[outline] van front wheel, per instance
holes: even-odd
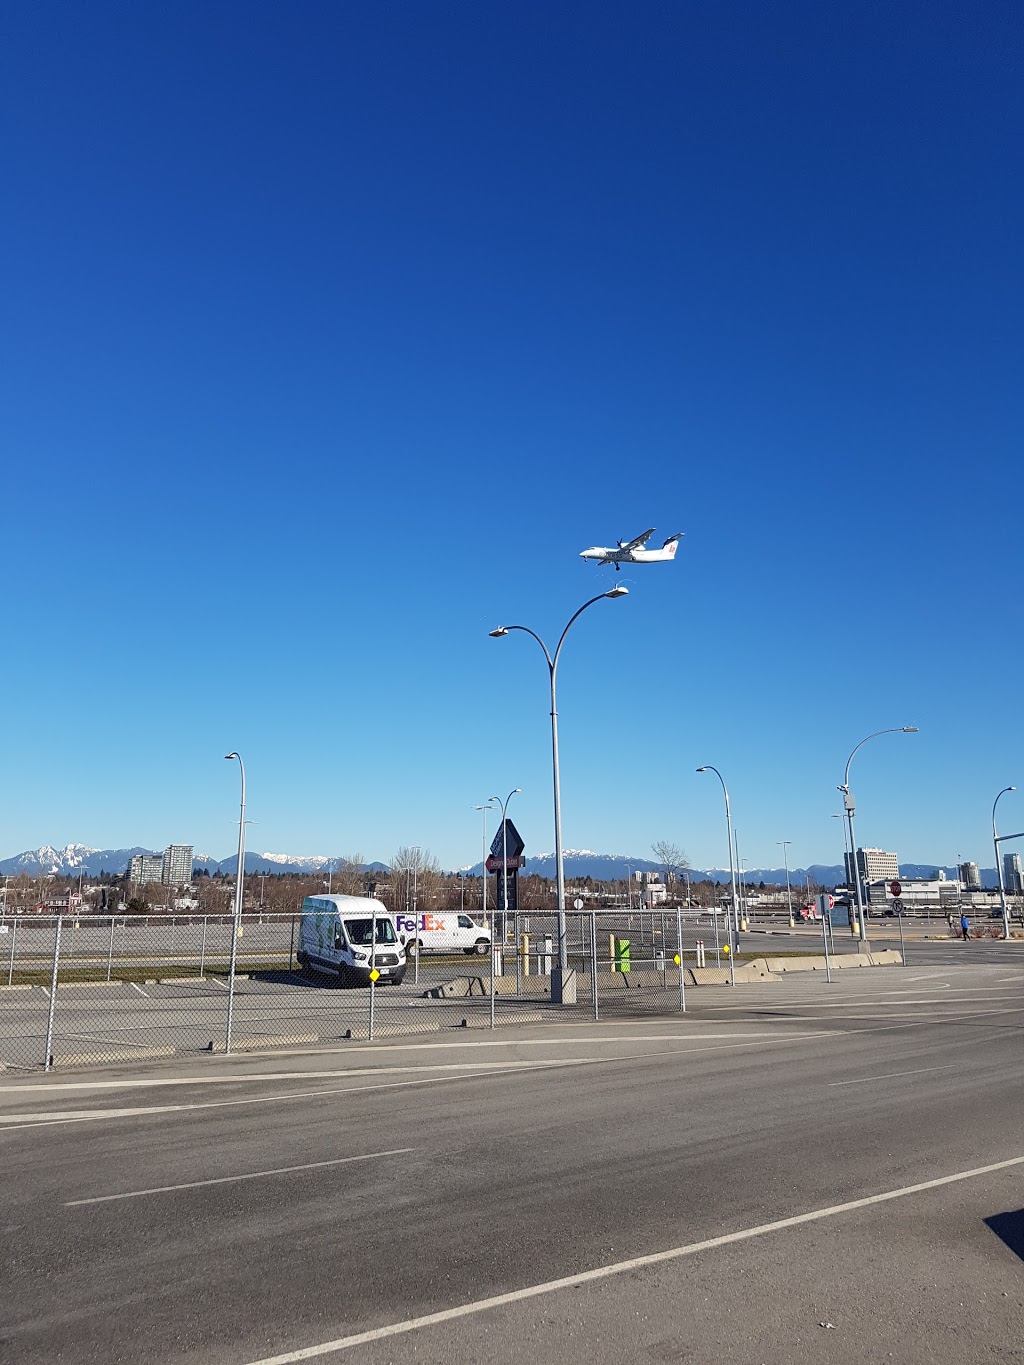
[[[414,939],[407,942],[405,946],[406,957],[414,957],[418,955],[422,946],[419,941]]]

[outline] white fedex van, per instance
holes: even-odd
[[[406,972],[406,956],[393,920],[378,900],[343,895],[307,896],[303,903],[299,926],[297,956],[300,969],[336,975],[341,985],[368,985],[373,967],[379,974],[377,984],[400,984]]]
[[[412,956],[420,952],[454,953],[461,950],[467,954],[486,954],[491,942],[490,929],[477,924],[467,914],[437,913],[410,914],[398,913],[394,917],[400,940],[404,943],[407,956]]]

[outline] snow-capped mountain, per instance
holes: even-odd
[[[112,850],[99,850],[80,843],[70,843],[59,849],[49,846],[43,846],[0,861],[0,875],[15,877],[23,873],[29,876],[50,875],[74,876],[81,872],[88,876],[95,876],[104,872],[116,874],[126,870],[132,856],[150,851],[140,847]]]

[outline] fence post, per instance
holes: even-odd
[[[12,985],[13,975],[13,969],[15,957],[15,948],[17,933],[18,921],[15,917],[12,926],[11,946],[8,979],[8,985]]]
[[[522,947],[519,928],[519,914],[517,908],[513,917],[513,943],[516,960],[517,992],[517,998],[521,998],[522,994],[523,963],[522,958]]]
[[[683,939],[682,918],[681,908],[677,906],[677,945],[679,965],[680,1012],[686,1012],[685,996]]]
[[[290,951],[289,954],[289,972],[293,971],[294,955],[295,921],[295,916],[293,912],[291,919]]]
[[[205,974],[205,964],[207,933],[208,917],[204,916],[203,920],[202,931],[201,945],[200,978],[203,978]]]
[[[52,968],[49,1006],[44,1061],[44,1070],[49,1071],[52,1065],[52,1050],[56,999],[58,980],[62,919],[62,915],[58,915],[55,935]]]
[[[231,950],[230,954],[225,1041],[225,1054],[229,1056],[231,1049],[233,1018],[233,1001],[237,954],[237,943],[238,935],[242,928],[241,912],[231,916]]]
[[[113,946],[114,942],[115,923],[114,916],[111,916],[108,949],[108,956],[106,976],[106,982],[109,983],[111,979]]]
[[[592,909],[590,913],[590,921],[591,941],[590,945],[593,1013],[595,1021],[599,1020],[598,986],[598,966],[596,928],[596,911]]]
[[[492,1030],[496,1028],[495,1013],[496,955],[499,950],[496,942],[494,930],[494,920],[492,915],[491,922],[489,947],[490,961],[490,995],[489,1006],[490,1016],[489,1023]]]

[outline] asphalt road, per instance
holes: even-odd
[[[1024,1338],[1024,1106],[1020,1079],[1024,966],[954,963],[947,944],[945,966],[841,973],[830,989],[816,976],[698,994],[687,1017],[528,1027],[499,1034],[255,1057],[178,1060],[73,1077],[0,1078],[5,1263],[0,1353],[20,1363],[147,1361],[250,1365],[313,1359],[371,1365],[393,1362],[628,1362],[949,1361],[1019,1359]]]

